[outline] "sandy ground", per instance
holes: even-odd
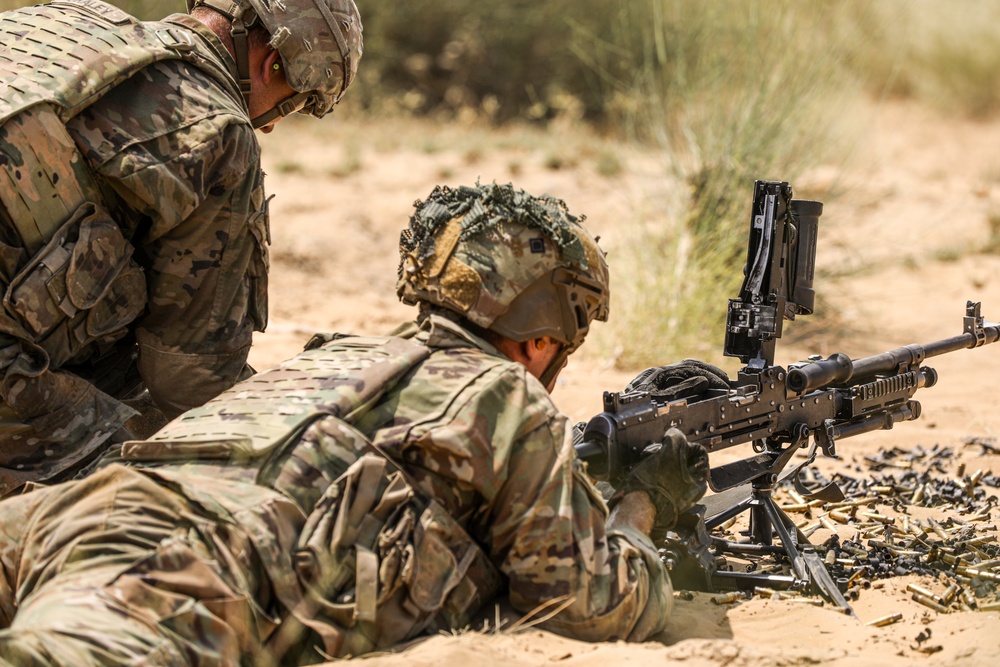
[[[482,128],[426,122],[348,119],[330,122],[291,119],[264,140],[272,214],[271,321],[267,333],[257,337],[251,360],[260,369],[296,353],[314,330],[382,334],[412,314],[394,296],[398,233],[406,224],[414,199],[425,197],[436,183],[456,184],[495,180],[563,197],[612,248],[624,232],[623,223],[638,212],[648,213],[670,190],[655,153],[610,143],[569,128],[545,134],[516,129],[490,133]],[[779,364],[842,350],[855,358],[910,343],[924,343],[961,333],[966,299],[982,301],[986,320],[1000,320],[1000,255],[974,252],[988,241],[988,216],[1000,213],[1000,123],[966,123],[909,105],[887,104],[864,111],[860,143],[849,166],[827,165],[794,182],[798,195],[825,201],[818,264],[825,277],[816,287],[839,313],[836,327],[810,335],[808,342],[780,347]],[[680,597],[666,633],[642,645],[580,643],[531,628],[517,632],[462,633],[428,638],[406,648],[403,655],[365,657],[365,664],[455,667],[476,664],[503,666],[558,664],[573,666],[678,662],[691,666],[828,664],[835,665],[994,665],[1000,645],[1000,612],[935,612],[911,600],[905,585],[914,582],[941,591],[943,583],[914,575],[880,581],[852,603],[859,621],[832,609],[758,597],[732,605],[712,605],[709,594]],[[963,444],[964,437],[995,438],[1000,431],[995,385],[1000,374],[999,345],[934,359],[941,382],[919,394],[924,413],[921,420],[841,443],[842,461],[820,461],[823,471],[845,470],[881,448],[943,445],[958,450],[949,466],[1000,472],[1000,457]],[[602,390],[621,388],[637,369],[617,369],[584,349],[565,370],[553,397],[572,420],[584,419],[600,411]],[[604,177],[597,165],[609,149],[624,166],[620,173]],[[865,623],[898,611],[902,620],[882,628]]]

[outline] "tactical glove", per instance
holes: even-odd
[[[641,490],[647,492],[656,509],[654,530],[662,534],[673,528],[682,513],[692,508],[706,491],[709,467],[707,451],[699,443],[691,444],[679,430],[671,428],[660,443],[655,443],[646,448],[643,459],[627,474],[621,489],[622,494]]]
[[[681,362],[660,367],[648,368],[635,377],[625,388],[625,392],[640,391],[648,392],[653,397],[670,401],[683,398],[693,398],[711,389],[730,389],[729,379],[724,371],[710,364],[692,359],[686,359]]]

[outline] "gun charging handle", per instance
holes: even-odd
[[[786,387],[797,394],[802,393],[837,382],[845,382],[852,377],[854,370],[852,360],[844,353],[835,353],[825,360],[814,361],[788,370],[787,376]]]

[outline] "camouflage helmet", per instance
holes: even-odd
[[[592,320],[607,320],[609,300],[609,277],[603,250],[580,223],[584,219],[571,215],[563,201],[546,195],[535,197],[510,185],[493,184],[484,186],[451,188],[438,186],[425,201],[415,203],[416,210],[401,238],[397,292],[404,304],[429,303],[453,311],[479,327],[492,330],[512,340],[521,341],[547,336],[561,342],[570,353],[583,342]]]
[[[363,51],[362,22],[354,0],[187,0],[189,10],[201,6],[211,7],[229,18],[231,22],[241,85],[245,95],[249,95],[249,64],[243,65],[239,61],[248,59],[245,39],[246,31],[258,20],[271,36],[269,45],[279,53],[283,61],[285,78],[297,94],[284,101],[273,111],[254,120],[254,127],[260,127],[294,111],[310,114],[318,118],[328,113],[339,101],[354,78]]]

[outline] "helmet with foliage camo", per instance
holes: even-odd
[[[338,103],[355,76],[363,50],[362,21],[354,0],[187,0],[188,11],[203,6],[210,7],[227,17],[231,22],[241,89],[245,96],[249,96],[249,60],[246,31],[258,21],[271,36],[269,44],[282,58],[286,80],[297,93],[280,103],[275,109],[253,120],[254,128],[263,127],[278,118],[297,111],[319,117],[324,116]]]
[[[571,215],[562,200],[546,195],[535,197],[512,186],[492,184],[452,189],[438,185],[426,200],[415,204],[416,211],[401,236],[397,292],[404,304],[429,303],[453,311],[478,326],[518,342],[548,336],[563,344],[566,356],[580,346],[588,332],[591,320],[607,320],[609,301],[609,274],[603,251],[581,223],[584,218]]]

